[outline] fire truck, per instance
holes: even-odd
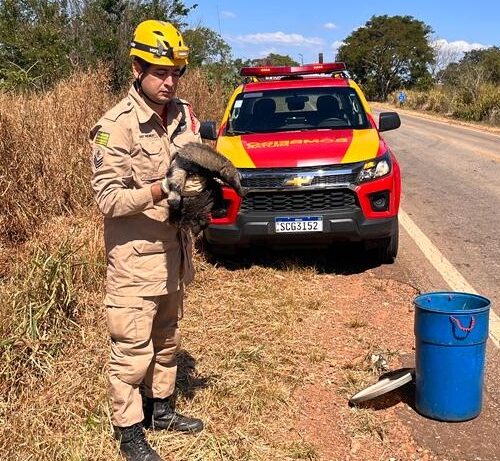
[[[398,252],[398,213],[401,189],[400,169],[394,153],[379,133],[400,127],[400,118],[396,112],[380,112],[377,123],[361,89],[349,76],[344,63],[320,63],[297,66],[242,67],[240,74],[248,80],[236,88],[228,103],[217,134],[216,149],[229,158],[242,175],[242,184],[249,193],[242,199],[231,188],[224,188],[227,213],[213,219],[203,235],[213,251],[225,253],[257,244],[273,246],[321,246],[340,241],[361,242],[374,251],[382,262],[393,262]]]

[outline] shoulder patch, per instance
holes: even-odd
[[[110,134],[106,132],[100,131],[98,131],[96,136],[94,140],[95,143],[103,146],[107,146],[109,140]]]
[[[103,166],[104,161],[103,154],[102,150],[99,148],[94,150],[92,160],[93,166],[95,170],[97,170]]]

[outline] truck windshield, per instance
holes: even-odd
[[[302,130],[331,129],[362,129],[370,127],[365,112],[357,94],[353,88],[345,87],[327,87],[323,88],[300,88],[241,93],[237,96],[232,107],[226,131],[226,135],[236,135],[248,133],[257,133]]]

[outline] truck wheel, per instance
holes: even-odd
[[[392,264],[397,256],[399,244],[399,225],[397,219],[396,220],[395,229],[393,233],[389,238],[383,239],[377,249],[377,258],[381,263]]]

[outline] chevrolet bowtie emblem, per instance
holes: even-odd
[[[299,187],[306,186],[311,184],[313,179],[313,176],[301,176],[303,177],[299,177],[289,178],[284,181],[284,186]]]

